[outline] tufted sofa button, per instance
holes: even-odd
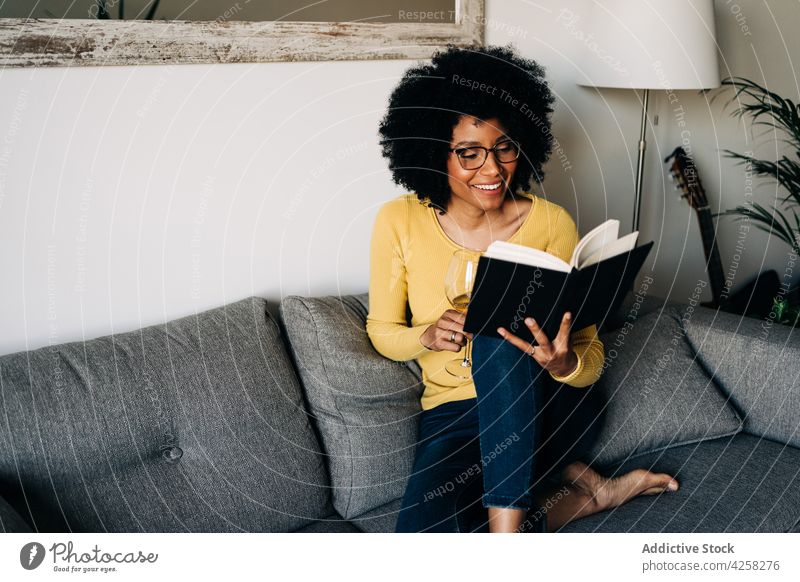
[[[162,449],[162,457],[167,463],[174,464],[180,461],[180,460],[183,455],[183,451],[180,447],[176,446],[173,446]]]

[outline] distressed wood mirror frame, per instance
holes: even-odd
[[[484,39],[484,0],[455,0],[455,23],[404,23],[310,22],[183,21],[44,19],[0,19],[0,67],[81,66],[232,63],[377,59],[426,59],[436,50],[448,44],[459,46],[483,45]]]

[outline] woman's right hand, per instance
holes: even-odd
[[[437,322],[429,326],[420,337],[420,343],[427,348],[434,351],[448,351],[459,352],[466,343],[467,339],[473,339],[473,334],[465,332],[463,328],[466,314],[453,309],[449,309],[443,313]]]

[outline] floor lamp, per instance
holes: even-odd
[[[583,20],[586,24],[583,34],[580,77],[579,85],[601,88],[621,88],[642,91],[642,106],[636,175],[632,231],[639,230],[640,214],[646,145],[647,116],[650,90],[666,91],[672,104],[674,91],[707,89],[719,86],[719,77],[713,8],[713,0],[588,0],[584,18],[573,19],[571,26],[580,29]]]

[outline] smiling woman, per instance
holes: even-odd
[[[449,175],[437,170],[452,161],[451,151],[474,126],[474,121],[462,120],[465,114],[483,122],[495,118],[499,123],[490,126],[495,138],[503,134],[515,143],[522,153],[519,158],[507,189],[512,196],[519,190],[527,190],[531,181],[541,182],[544,177],[542,167],[549,157],[553,139],[549,119],[554,99],[544,78],[544,70],[534,61],[520,58],[508,48],[496,47],[490,50],[469,49],[444,51],[434,56],[430,65],[423,65],[408,70],[390,99],[388,112],[381,125],[382,146],[396,182],[417,193],[421,200],[426,199],[444,213],[451,192]],[[454,140],[452,133],[458,125],[458,133]],[[536,112],[532,120],[529,110]]]
[[[568,261],[579,238],[575,223],[563,208],[530,191],[532,182],[540,182],[553,144],[549,119],[553,98],[538,64],[502,47],[460,49],[452,47],[406,73],[394,91],[380,128],[382,148],[395,181],[412,191],[384,204],[378,212],[372,234],[367,332],[377,352],[397,361],[418,360],[424,385],[418,444],[396,528],[404,532],[507,531],[552,531],[574,519],[618,505],[639,494],[655,494],[678,488],[670,475],[637,470],[613,479],[605,479],[581,460],[589,446],[597,412],[590,388],[602,373],[605,352],[594,325],[572,332],[570,314],[564,314],[557,336],[549,339],[532,319],[524,320],[537,342],[532,344],[505,330],[487,330],[473,337],[463,329],[465,314],[449,307],[444,282],[452,256],[462,250],[482,252],[494,241],[502,240],[537,248]],[[456,376],[446,370],[453,352],[461,352],[471,338],[474,350],[471,374]],[[554,427],[575,439],[548,438]]]

